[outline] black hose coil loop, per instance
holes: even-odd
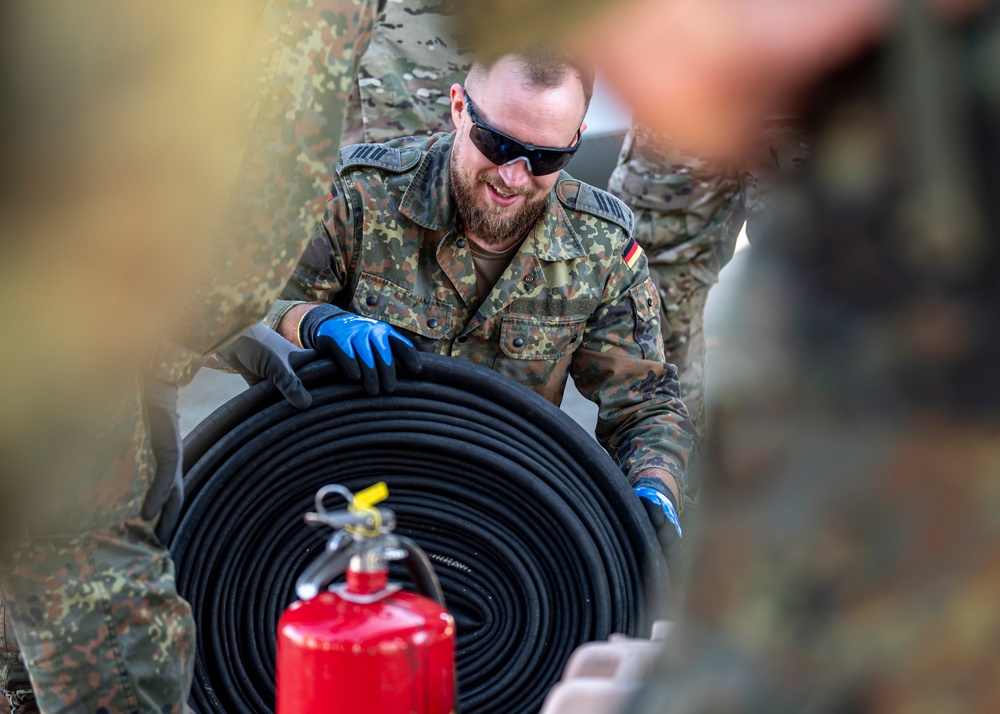
[[[386,480],[390,495],[385,505],[397,512],[397,533],[415,540],[433,562],[458,629],[456,663],[463,714],[536,712],[576,646],[618,632],[646,638],[652,619],[663,614],[669,589],[667,574],[652,526],[621,471],[593,438],[557,407],[497,372],[458,359],[423,354],[424,369],[416,378],[401,377],[396,394],[369,397],[354,383],[342,382],[336,366],[324,358],[298,371],[315,400],[311,408],[300,412],[286,403],[270,382],[255,385],[215,411],[185,439],[186,493],[182,519],[170,543],[180,594],[191,603],[198,627],[196,678],[190,702],[197,713],[273,711],[276,631],[279,615],[294,599],[294,580],[324,547],[324,537],[302,520],[320,486],[336,482],[356,492],[378,480]],[[392,578],[410,584],[406,571],[393,565]]]

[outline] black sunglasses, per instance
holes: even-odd
[[[491,127],[480,119],[476,112],[468,92],[464,91],[465,102],[473,124],[470,130],[470,137],[474,145],[482,152],[484,156],[497,165],[502,165],[521,158],[527,159],[529,169],[534,176],[542,176],[559,171],[568,163],[579,148],[580,130],[578,129],[573,146],[562,148],[536,146],[530,143],[525,144]]]

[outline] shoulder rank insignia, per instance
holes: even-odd
[[[382,169],[399,173],[404,172],[415,166],[420,159],[421,151],[415,147],[397,148],[387,146],[383,144],[354,144],[343,147],[340,151],[337,164],[338,175],[351,166],[364,166]]]
[[[630,208],[621,200],[607,192],[575,179],[564,179],[557,184],[556,193],[561,203],[572,209],[594,215],[614,223],[622,228],[630,236],[634,223],[634,217]]]

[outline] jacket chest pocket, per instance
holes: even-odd
[[[588,317],[574,317],[570,316],[556,317],[524,316],[505,315],[502,322],[500,340],[501,351],[506,357],[523,360],[553,360],[572,353],[579,345]]]
[[[429,339],[438,339],[449,333],[452,321],[452,306],[446,303],[416,294],[379,276],[362,272],[352,299],[350,310],[360,315],[382,321]]]

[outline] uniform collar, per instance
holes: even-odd
[[[450,158],[455,135],[453,131],[450,135],[434,143],[425,153],[419,165],[414,171],[412,179],[402,198],[399,208],[401,214],[426,229],[446,233],[457,227],[457,213],[450,189]],[[522,245],[522,250],[528,250],[544,261],[559,261],[583,257],[588,254],[580,237],[573,227],[565,208],[556,197],[554,188],[550,195],[546,209]],[[564,171],[559,180],[570,178]]]

